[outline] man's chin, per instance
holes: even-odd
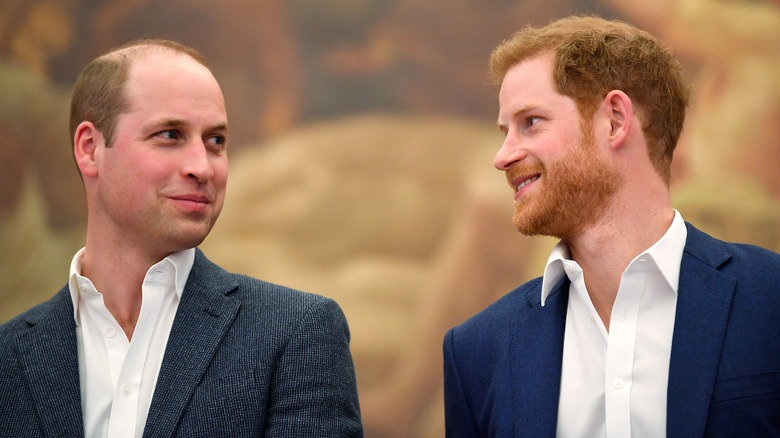
[[[539,225],[538,221],[530,215],[524,212],[515,211],[513,215],[513,224],[515,229],[523,235],[532,236],[544,234]]]
[[[566,240],[567,238],[571,237],[573,233],[570,226],[566,228],[564,219],[552,213],[537,212],[533,213],[527,210],[521,212],[516,210],[513,216],[513,224],[516,230],[520,233],[527,236],[549,236]]]
[[[202,243],[208,235],[210,228],[208,229],[182,230],[182,232],[178,233],[170,238],[170,243],[171,247],[178,248],[177,251],[183,250],[196,247]]]

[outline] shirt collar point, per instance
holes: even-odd
[[[552,250],[545,267],[542,281],[541,300],[541,305],[544,306],[547,298],[555,285],[562,277],[565,273],[563,263],[568,256],[568,248],[563,241],[559,241]]]

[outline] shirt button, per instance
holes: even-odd
[[[106,331],[106,335],[110,338],[114,338],[116,335],[116,330],[113,328],[109,327]]]
[[[82,292],[86,292],[86,287],[82,285],[83,286],[79,286],[79,290]]]
[[[130,395],[130,394],[132,390],[130,385],[126,383],[122,385],[121,390],[124,395]]]
[[[621,389],[623,386],[624,388],[625,383],[622,379],[618,378],[613,381],[613,387],[616,389]]]

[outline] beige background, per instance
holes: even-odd
[[[349,321],[367,437],[442,437],[441,342],[445,330],[470,316],[523,281],[539,275],[554,240],[519,236],[510,228],[511,192],[490,162],[502,139],[494,124],[497,107],[494,92],[486,83],[486,60],[494,45],[527,23],[541,24],[572,12],[594,12],[631,21],[661,36],[680,55],[694,87],[694,98],[674,166],[673,199],[684,217],[715,236],[780,250],[780,112],[780,6],[776,1],[724,0],[636,1],[508,0],[226,0],[121,0],[0,0],[0,322],[53,295],[65,283],[70,259],[83,242],[85,210],[81,185],[72,159],[67,131],[68,94],[78,72],[91,58],[134,37],[167,37],[192,45],[207,55],[226,95],[231,126],[229,196],[221,219],[202,247],[211,259],[229,269],[335,298],[342,306]]]

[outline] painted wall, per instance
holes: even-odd
[[[336,0],[330,1],[280,0],[121,0],[1,0],[0,5],[0,279],[0,322],[49,297],[65,284],[70,259],[83,242],[85,210],[81,184],[71,157],[67,128],[69,90],[80,69],[94,56],[136,37],[166,37],[196,47],[206,55],[225,93],[231,126],[229,195],[221,219],[202,247],[211,259],[231,270],[336,298],[349,319],[365,424],[368,437],[442,436],[441,342],[445,329],[462,321],[525,280],[539,275],[554,240],[520,236],[511,229],[511,191],[491,163],[502,137],[494,125],[497,109],[495,91],[486,84],[487,55],[501,40],[528,23],[540,24],[573,12],[592,12],[628,20],[660,36],[679,53],[694,87],[694,97],[674,165],[673,200],[686,219],[725,240],[748,242],[780,251],[780,99],[780,5],[774,1],[743,0],[615,1],[533,0]]]

